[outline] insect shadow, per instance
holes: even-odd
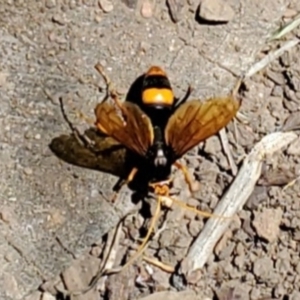
[[[141,160],[137,155],[133,153],[124,146],[113,139],[103,134],[95,127],[91,127],[86,130],[82,136],[92,142],[93,147],[90,147],[78,137],[78,133],[73,131],[69,134],[64,134],[57,137],[53,138],[49,145],[50,151],[60,159],[69,164],[106,173],[119,177],[113,189],[117,190],[122,181],[126,180],[133,167],[138,167],[138,173],[127,186],[133,191],[132,198],[132,202],[136,203],[147,195],[148,191],[148,183],[151,178],[151,174],[144,168]],[[132,83],[126,95],[125,100],[139,105],[142,101],[141,97],[143,80],[145,75],[142,74]],[[67,118],[64,111],[62,111],[65,118]],[[68,124],[70,120],[66,120]]]

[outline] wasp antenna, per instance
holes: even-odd
[[[109,77],[104,70],[103,66],[99,63],[98,62],[95,66],[95,68],[101,76],[105,82],[106,86],[106,94],[103,99],[102,102],[107,100],[110,96],[117,106],[122,112],[124,115],[124,111],[122,105],[122,104],[118,96],[119,96],[119,93],[113,88],[113,84]]]
[[[103,66],[99,63],[98,62],[95,66],[95,68],[102,77],[104,80],[107,86],[109,86],[111,83],[111,81],[107,74],[105,72]]]
[[[185,103],[190,96],[194,88],[190,85],[189,85],[185,94],[183,98],[181,99],[177,99],[176,104],[176,108],[178,108],[181,104]]]
[[[113,89],[113,85],[112,82],[109,77],[104,70],[104,67],[99,63],[97,63],[94,67],[101,76],[103,79],[106,85],[106,94],[104,97],[103,101],[107,100],[109,97],[116,98],[117,98],[118,93]]]

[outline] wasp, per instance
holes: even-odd
[[[240,79],[235,89],[229,96],[212,98],[205,101],[195,100],[188,100],[191,92],[190,86],[182,99],[176,98],[166,72],[158,66],[151,66],[144,75],[141,92],[141,103],[134,103],[127,101],[121,101],[117,93],[109,88],[111,83],[99,63],[95,67],[105,80],[108,86],[108,91],[106,99],[97,105],[95,109],[96,120],[95,126],[103,133],[111,137],[122,144],[136,156],[136,165],[132,169],[128,177],[119,187],[132,181],[140,169],[146,170],[147,182],[157,196],[169,196],[169,188],[172,180],[170,180],[172,165],[182,170],[190,191],[193,193],[193,186],[191,178],[186,168],[178,162],[183,155],[201,142],[215,134],[227,125],[236,115],[242,102],[235,96],[241,84]],[[107,101],[109,97],[114,101]]]

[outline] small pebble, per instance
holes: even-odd
[[[57,14],[55,14],[54,16],[53,14],[52,21],[55,23],[62,26],[66,24],[66,19],[65,15]]]
[[[111,1],[107,0],[99,0],[98,3],[98,4],[100,8],[104,13],[108,13],[112,11],[114,7]]]
[[[291,143],[287,150],[287,154],[290,155],[294,155],[296,156],[300,155],[300,138],[298,138],[292,143]]]
[[[41,297],[42,293],[38,291],[36,291],[32,293],[24,298],[24,300],[41,300]]]
[[[45,3],[46,8],[50,9],[55,7],[56,5],[56,0],[46,0]]]
[[[264,281],[267,281],[272,274],[273,266],[273,261],[268,257],[262,257],[264,258],[260,258],[255,261],[253,267],[253,272],[255,275],[257,277]]]
[[[228,22],[232,20],[235,14],[233,10],[226,1],[220,0],[202,0],[200,6],[199,13],[199,17],[203,19],[204,20],[212,22]]]
[[[219,138],[217,136],[213,136],[206,140],[205,145],[204,151],[208,154],[213,155],[215,155],[222,150],[222,147]]]
[[[33,174],[33,170],[31,168],[27,167],[25,167],[23,171],[26,175],[32,175]]]
[[[298,291],[293,291],[289,298],[289,300],[296,300],[300,299],[300,292]]]
[[[153,14],[154,6],[155,5],[150,2],[150,1],[147,0],[143,2],[141,8],[141,13],[142,17],[147,18],[151,18]]]
[[[281,208],[280,207],[276,209],[272,209],[266,208],[262,210],[264,211],[255,213],[255,217],[252,223],[258,235],[259,236],[263,238],[269,242],[274,242],[277,238],[280,229],[279,226],[281,222],[282,216],[283,213]]]
[[[49,293],[45,292],[44,294],[43,292],[43,295],[41,299],[42,300],[54,300],[57,298],[55,297]]]
[[[137,0],[121,0],[128,8],[133,9],[135,8],[137,4]]]
[[[295,17],[297,15],[298,11],[294,9],[289,8],[288,7],[284,13],[283,17],[289,19]]]
[[[3,72],[1,72],[0,75],[0,87],[4,86],[6,82],[6,80],[8,76],[8,74]]]

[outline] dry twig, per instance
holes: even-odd
[[[250,153],[246,158],[237,176],[228,191],[223,197],[215,209],[213,214],[225,216],[229,218],[234,216],[237,212],[241,210],[243,206],[251,194],[260,175],[264,158],[285,147],[297,138],[297,134],[293,132],[276,132],[265,136],[261,141],[256,144]],[[211,254],[215,246],[229,225],[231,220],[212,218],[209,219],[204,228],[190,249],[188,255],[183,261],[181,268],[182,272],[187,275],[198,269],[202,268]]]
[[[284,44],[284,45],[277,50],[273,52],[271,52],[266,56],[258,62],[251,67],[249,71],[245,74],[245,78],[250,77],[258,72],[264,68],[269,64],[280,56],[286,51],[292,48],[298,44],[299,44],[300,40],[298,39],[293,39]]]

